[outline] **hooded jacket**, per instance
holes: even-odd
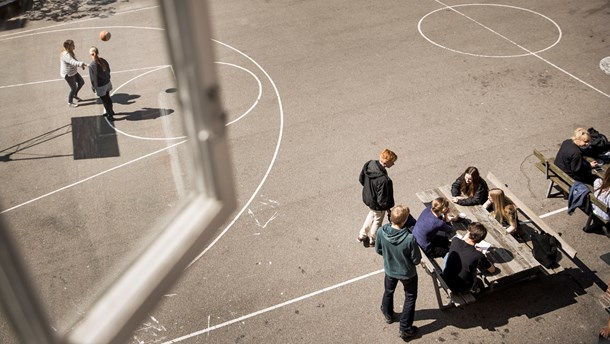
[[[386,224],[381,229],[377,236],[375,244],[375,249],[377,253],[383,256],[385,272],[388,276],[403,280],[417,276],[416,266],[421,262],[421,251],[413,235],[406,229],[394,229],[390,224]]]
[[[387,210],[391,209],[394,205],[393,188],[393,184],[387,173],[386,169],[381,164],[378,160],[369,160],[363,167],[360,174],[359,179],[360,182],[363,187],[362,196],[363,201],[370,209],[378,211]]]

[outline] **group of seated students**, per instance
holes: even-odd
[[[597,177],[591,170],[598,167],[598,162],[595,160],[587,161],[582,150],[588,146],[591,140],[591,135],[585,128],[577,128],[570,139],[563,141],[554,161],[555,165],[576,181],[592,186],[594,195],[598,199],[605,204],[610,206],[610,169],[608,169],[602,178]],[[595,214],[606,221],[610,221],[610,215],[595,205],[592,208]]]
[[[495,273],[495,266],[474,246],[487,236],[487,229],[481,224],[476,222],[469,224],[467,234],[461,239],[450,240],[446,234],[453,231],[453,222],[460,220],[459,216],[449,215],[450,207],[450,201],[443,197],[437,197],[423,211],[412,228],[412,232],[418,244],[427,256],[431,258],[444,257],[444,264],[442,276],[450,289],[455,292],[477,291],[477,270]],[[468,167],[465,171],[452,185],[451,191],[452,195],[451,201],[460,205],[467,206],[479,205],[490,211],[500,224],[507,225],[507,233],[515,233],[518,225],[517,208],[501,189],[495,188],[489,189],[486,182],[482,179],[476,167]]]

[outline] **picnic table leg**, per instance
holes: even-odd
[[[453,302],[451,300],[446,304],[443,303],[441,293],[440,295],[440,290],[441,288],[440,283],[437,279],[433,274],[430,274],[434,287],[436,297],[439,307],[439,309],[444,310],[451,307]]]
[[[547,191],[546,197],[549,198],[551,197],[551,193],[554,183],[552,180],[549,180],[549,183]]]

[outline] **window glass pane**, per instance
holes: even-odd
[[[100,292],[119,275],[128,262],[157,235],[159,224],[192,195],[193,185],[192,153],[186,141],[176,82],[169,55],[159,7],[155,1],[115,2],[58,10],[59,1],[50,1],[43,5],[36,3],[32,11],[21,17],[7,22],[0,33],[0,57],[7,68],[0,69],[0,99],[4,114],[0,118],[0,167],[1,213],[19,245],[33,281],[54,328],[61,334],[85,313]],[[70,107],[69,83],[60,76],[60,59],[63,42],[69,39],[74,40],[74,59],[91,65],[90,46],[96,46],[102,59],[97,61],[102,71],[110,65],[112,89],[109,94],[113,102],[114,122],[101,114],[109,113],[93,90],[89,70],[77,68],[85,84],[72,101],[77,107]],[[0,318],[0,343],[10,343],[12,337],[3,318]],[[100,41],[100,31],[110,31],[110,40]]]

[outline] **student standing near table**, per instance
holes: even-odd
[[[442,276],[450,289],[455,292],[477,291],[477,270],[493,273],[496,271],[495,267],[486,257],[482,252],[476,249],[475,245],[483,240],[487,234],[487,229],[480,223],[474,222],[469,225],[467,233],[463,239],[454,238],[451,243],[450,251],[445,258]]]
[[[586,184],[593,185],[594,181],[597,177],[592,174],[592,168],[596,168],[597,164],[595,160],[588,162],[584,157],[581,150],[589,144],[591,138],[589,132],[583,128],[577,128],[570,139],[563,141],[554,161],[555,165],[575,180]]]
[[[452,185],[451,190],[452,198],[452,202],[464,206],[481,205],[487,201],[488,195],[488,187],[485,181],[481,178],[478,170],[476,167],[470,166],[465,171]]]
[[[413,234],[417,242],[426,255],[431,258],[442,257],[449,251],[449,240],[447,235],[439,235],[439,232],[448,233],[453,231],[453,227],[450,222],[457,220],[457,217],[449,218],[448,214],[449,210],[449,201],[443,197],[438,197],[431,202],[431,205],[425,208],[417,220],[413,229]]]
[[[415,336],[418,330],[417,326],[413,325],[418,285],[418,278],[416,266],[421,262],[421,252],[413,235],[403,228],[409,216],[409,208],[402,205],[398,205],[392,209],[390,214],[391,224],[384,225],[379,232],[375,247],[376,252],[383,256],[385,277],[384,282],[384,291],[381,309],[387,324],[393,323],[394,309],[394,293],[399,280],[404,287],[405,297],[400,323],[399,336],[405,341]]]
[[[393,184],[387,173],[386,169],[392,167],[397,159],[397,154],[386,148],[380,154],[379,160],[371,160],[364,164],[359,177],[359,182],[363,186],[362,197],[363,201],[369,209],[367,216],[359,232],[357,240],[366,244],[366,240],[370,240],[369,245],[373,246],[375,242],[377,231],[381,225],[384,216],[394,205],[393,188]]]
[[[82,77],[78,72],[79,67],[84,70],[87,65],[86,63],[77,60],[74,53],[75,45],[74,40],[67,40],[63,43],[63,47],[60,58],[60,74],[63,79],[65,79],[69,86],[70,90],[68,94],[68,106],[77,108],[78,104],[73,102],[74,98],[79,101],[82,100],[78,97],[78,93],[85,83]]]
[[[93,92],[99,96],[102,101],[105,111],[104,116],[108,116],[108,118],[111,122],[115,120],[114,116],[115,114],[113,110],[113,103],[109,94],[112,89],[112,84],[110,80],[110,67],[107,61],[99,56],[99,50],[95,47],[91,47],[89,51],[92,61],[92,62],[89,66],[89,73],[92,85]]]

